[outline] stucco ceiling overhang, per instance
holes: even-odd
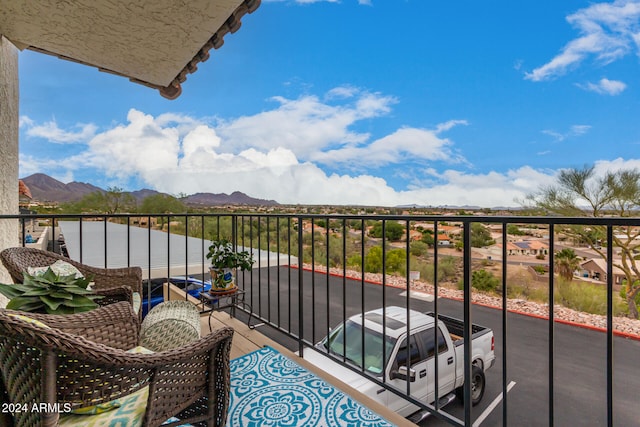
[[[133,2],[129,0],[0,0],[0,33],[21,49],[28,49],[54,55],[69,60],[96,67],[102,71],[124,76],[134,82],[158,89],[163,96],[170,99],[178,98],[182,90],[181,85],[186,79],[188,74],[195,72],[199,63],[208,60],[210,49],[222,46],[225,34],[235,32],[240,26],[243,15],[254,12],[261,0],[160,0]]]

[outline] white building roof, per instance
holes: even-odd
[[[143,271],[143,279],[168,277],[180,275],[194,275],[208,272],[209,261],[205,256],[211,241],[156,230],[101,221],[60,221],[59,223],[70,258],[88,265],[101,268],[117,268],[131,266],[140,266]],[[254,267],[258,265],[259,258],[261,267],[283,265],[287,265],[289,260],[287,255],[253,249]],[[292,256],[290,264],[297,264],[297,258]],[[238,246],[239,251],[251,249]]]

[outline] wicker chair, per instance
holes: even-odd
[[[158,426],[173,416],[181,420],[166,424],[172,426],[188,423],[197,426],[225,426],[229,400],[229,357],[233,328],[222,328],[180,348],[149,354],[136,354],[125,351],[138,345],[140,324],[130,304],[119,302],[84,313],[69,315],[36,314],[0,309],[0,399],[30,408],[35,404],[50,404],[44,410],[19,412],[12,415],[3,413],[2,426],[29,427],[79,425],[112,425],[115,421],[106,421],[104,417],[127,416],[126,420],[117,419],[118,425],[137,426]],[[117,398],[124,407],[123,415],[112,415],[108,412],[96,415],[71,415],[68,410],[107,402]],[[14,315],[25,315],[44,324],[36,324]],[[136,407],[129,406],[128,399],[137,394]]]
[[[60,259],[74,266],[86,277],[92,276],[95,283],[93,290],[104,297],[96,301],[99,305],[107,305],[115,302],[126,301],[133,303],[135,292],[138,298],[142,297],[142,271],[140,267],[115,268],[98,268],[86,265],[49,251],[45,251],[33,248],[19,247],[15,247],[1,250],[0,258],[15,283],[23,283],[23,273],[30,267],[48,267]],[[141,319],[142,313],[138,305],[138,314]]]

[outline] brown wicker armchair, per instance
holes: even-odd
[[[0,258],[15,283],[23,283],[23,273],[30,267],[48,267],[60,259],[74,266],[86,277],[92,276],[95,283],[93,288],[96,293],[105,297],[96,301],[99,305],[106,305],[120,301],[130,301],[133,305],[134,293],[136,293],[136,303],[140,319],[143,311],[139,310],[142,293],[142,271],[140,267],[115,268],[98,268],[86,265],[49,251],[45,251],[33,248],[20,247],[6,248],[0,252]]]
[[[134,354],[125,351],[138,345],[140,324],[129,303],[119,302],[84,313],[69,315],[55,315],[37,314],[0,309],[0,396],[3,402],[24,405],[28,410],[0,419],[3,426],[13,423],[14,427],[84,425],[98,425],[157,426],[174,416],[181,420],[167,425],[178,425],[189,422],[193,425],[223,426],[226,422],[229,399],[229,357],[233,328],[224,328],[181,347],[152,354]],[[71,415],[68,410],[107,402],[117,398],[123,405],[126,418],[107,421],[103,417],[117,417],[122,415]],[[44,323],[46,327],[14,317],[18,313]],[[34,404],[51,404],[43,410],[32,410]],[[129,406],[127,399],[137,395],[135,407]]]

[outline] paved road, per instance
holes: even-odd
[[[560,324],[555,324],[554,385],[554,426],[606,426],[607,407],[606,400],[606,335],[602,333]],[[507,383],[516,382],[507,396],[508,425],[521,426],[548,426],[549,414],[549,328],[548,321],[510,313],[507,319]],[[305,339],[316,343],[325,336],[329,328],[341,322],[343,313],[348,317],[359,312],[381,307],[383,287],[305,271],[303,277],[302,313]],[[262,269],[260,273],[262,286],[258,286],[258,271],[253,272],[253,283],[245,276],[245,286],[248,291],[247,300],[262,317],[297,335],[298,331],[298,270],[283,268]],[[614,345],[614,426],[638,425],[640,421],[640,407],[637,395],[640,385],[637,364],[640,359],[640,342],[615,337]],[[502,311],[473,305],[472,322],[493,328],[496,340],[496,365],[487,372],[487,387],[482,403],[473,409],[473,420],[477,419],[502,391],[503,344],[502,339]],[[440,313],[462,318],[462,303],[440,298],[437,306]],[[388,287],[384,290],[387,304],[404,306],[407,302],[402,290]],[[264,325],[259,331],[296,351],[298,344]],[[502,425],[502,403],[498,405],[482,422],[482,426]],[[434,310],[433,303],[411,298],[411,308],[422,311]],[[463,420],[463,406],[455,401],[444,410]],[[431,418],[421,424],[427,426],[447,426],[445,422]]]

